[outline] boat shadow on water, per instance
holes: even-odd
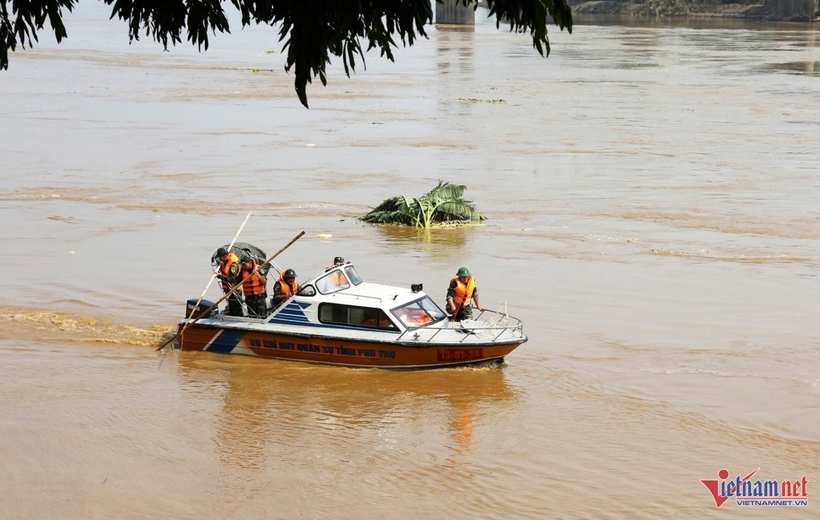
[[[336,442],[372,435],[390,424],[401,424],[402,430],[413,424],[448,432],[447,447],[453,457],[464,457],[472,451],[475,440],[474,422],[487,409],[496,408],[499,403],[512,403],[520,398],[522,393],[509,384],[500,365],[496,363],[425,371],[392,371],[361,369],[339,369],[335,367],[276,360],[263,360],[242,356],[214,356],[199,352],[175,351],[182,394],[200,400],[203,392],[220,396],[214,406],[220,408],[213,420],[213,439],[221,464],[238,469],[260,469],[276,451],[293,449],[318,434],[329,433]]]

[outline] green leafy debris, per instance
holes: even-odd
[[[387,224],[416,227],[427,229],[434,227],[449,227],[477,223],[486,219],[474,206],[472,202],[462,198],[466,186],[447,183],[440,180],[435,188],[419,198],[409,197],[401,195],[387,199],[378,206],[363,216],[357,218],[361,221],[378,224]]]

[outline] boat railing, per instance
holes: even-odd
[[[481,310],[474,320],[475,324],[471,323],[467,326],[453,327],[448,326],[442,327],[435,327],[428,325],[409,327],[398,336],[397,341],[413,341],[430,343],[437,338],[441,340],[441,335],[459,336],[458,343],[464,342],[477,334],[485,333],[492,336],[491,341],[496,341],[506,332],[523,336],[523,321],[506,313],[506,302],[502,306],[503,311]],[[422,336],[421,331],[433,331],[432,334]]]

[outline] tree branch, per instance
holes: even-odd
[[[377,48],[381,56],[393,61],[393,47],[397,46],[396,37],[404,47],[414,45],[418,37],[427,37],[424,27],[433,20],[431,0],[230,0],[230,4],[240,12],[242,27],[255,23],[279,27],[278,36],[287,51],[285,71],[295,71],[295,90],[301,103],[308,108],[307,84],[317,77],[326,86],[326,67],[331,61],[330,56],[341,57],[347,75],[356,68],[358,59],[364,66],[364,53]],[[223,6],[228,0],[102,0],[112,8],[110,19],[115,17],[127,22],[129,41],[139,40],[140,32],[162,44],[165,49],[180,42],[184,31],[189,42],[201,50],[209,48],[210,33],[231,32]],[[7,69],[9,61],[8,50],[15,51],[18,43],[24,48],[38,39],[38,32],[48,20],[58,43],[68,36],[62,20],[62,7],[70,12],[79,0],[0,0],[0,69]],[[572,30],[571,10],[566,0],[488,0],[490,16],[495,16],[497,28],[507,22],[512,32],[531,34],[534,48],[544,57],[551,53],[546,26],[552,19],[560,29]],[[465,7],[470,0],[460,0]],[[7,6],[11,3],[11,17]]]

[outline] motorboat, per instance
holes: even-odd
[[[263,318],[232,316],[209,301],[188,300],[185,319],[179,322],[177,343],[181,349],[358,367],[403,368],[428,368],[503,361],[504,357],[527,340],[521,320],[508,315],[505,304],[500,311],[482,310],[471,320],[455,321],[424,292],[422,284],[406,286],[389,283],[364,281],[349,262],[323,271],[304,282],[294,296],[275,308],[268,301],[269,315]]]

